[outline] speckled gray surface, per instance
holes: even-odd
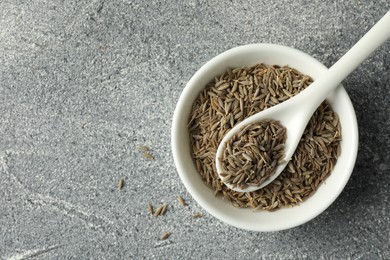
[[[181,182],[175,169],[170,146],[170,126],[175,105],[185,84],[200,66],[219,53],[237,45],[264,42],[284,44],[305,51],[329,66],[362,36],[390,7],[388,0],[299,1],[138,1],[0,0],[0,258],[11,259],[33,258],[38,259],[237,259],[390,259],[390,103],[390,43],[385,44],[343,82],[356,109],[360,133],[360,148],[355,169],[347,186],[335,203],[317,218],[302,226],[286,231],[271,233],[248,232],[228,226],[204,212],[190,196]],[[155,219],[147,214],[146,205],[149,201],[156,205],[167,202],[173,205],[164,217]],[[136,148],[142,144],[150,147],[155,160],[147,160]],[[189,203],[188,208],[178,207],[175,196],[181,194]],[[167,241],[158,241],[163,231],[172,231],[172,236]],[[119,178],[125,179],[125,185],[120,192],[115,186]],[[206,217],[198,219],[188,218],[194,212],[202,212]]]

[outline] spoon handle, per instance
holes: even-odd
[[[310,103],[313,112],[324,99],[329,96],[332,90],[336,88],[339,84],[345,78],[363,62],[366,58],[386,41],[390,38],[390,10],[364,35],[364,36],[327,71],[312,83],[311,86],[302,92],[302,99]]]
[[[332,73],[339,74],[338,80],[342,80],[360,65],[366,58],[386,41],[390,38],[390,10],[358,41],[346,54],[344,54],[330,69]]]

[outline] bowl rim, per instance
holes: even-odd
[[[349,121],[351,125],[352,132],[348,132],[351,136],[352,143],[351,152],[348,157],[348,164],[344,166],[346,173],[341,184],[339,185],[339,189],[332,194],[333,199],[321,206],[319,210],[309,213],[306,217],[291,223],[281,223],[278,228],[256,227],[249,226],[229,218],[217,211],[213,205],[202,197],[196,189],[191,183],[190,179],[186,174],[185,162],[181,160],[182,152],[179,148],[179,144],[184,140],[179,139],[180,126],[179,121],[182,116],[182,108],[188,105],[187,97],[191,92],[194,84],[201,76],[227,57],[234,55],[238,55],[243,51],[257,51],[270,49],[277,50],[282,53],[288,53],[295,52],[295,55],[299,55],[302,59],[307,60],[319,66],[324,70],[328,69],[323,64],[311,56],[299,50],[287,46],[275,44],[262,43],[238,46],[221,53],[210,60],[200,67],[187,83],[182,92],[177,103],[173,116],[171,134],[171,142],[172,152],[176,168],[180,178],[187,190],[199,205],[212,215],[222,221],[228,224],[242,229],[254,231],[276,231],[283,230],[299,226],[313,219],[327,209],[337,198],[343,190],[349,179],[354,167],[358,150],[358,129],[355,111],[351,101],[346,91],[341,85],[336,89],[337,95],[341,95],[343,99],[348,100],[345,105],[350,112],[351,110]]]

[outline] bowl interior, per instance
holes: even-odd
[[[351,102],[344,88],[340,85],[327,99],[339,116],[342,130],[341,154],[331,174],[312,197],[300,205],[290,208],[281,209],[274,212],[259,211],[255,212],[251,209],[243,209],[235,208],[228,202],[219,197],[215,197],[212,190],[204,184],[194,165],[190,154],[189,135],[187,127],[188,118],[194,101],[200,92],[214,77],[223,73],[229,67],[249,66],[258,63],[264,63],[270,65],[288,65],[315,79],[325,71],[326,67],[310,56],[300,51],[284,46],[268,44],[254,44],[234,48],[219,55],[200,68],[187,84],[180,97],[175,111],[172,126],[172,149],[175,162],[179,175],[188,191],[203,208],[219,219],[231,225],[244,229],[258,231],[275,231],[295,227],[312,219],[325,210],[338,196],[346,184],[352,172],[357,153],[358,139],[356,116]]]

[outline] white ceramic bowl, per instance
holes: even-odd
[[[227,67],[249,66],[258,63],[264,63],[270,65],[288,65],[311,77],[315,80],[327,68],[311,56],[295,49],[285,46],[269,44],[253,44],[233,48],[215,57],[200,68],[190,80],[182,92],[175,110],[172,125],[172,147],[174,159],[180,178],[191,195],[209,213],[222,221],[239,228],[255,231],[276,231],[295,227],[313,219],[333,203],[342,191],[351,175],[356,159],[358,147],[358,128],[354,109],[346,91],[342,86],[338,87],[331,96],[327,99],[339,116],[342,130],[341,154],[331,174],[312,197],[300,205],[291,208],[281,209],[274,212],[260,211],[255,212],[251,209],[234,208],[229,202],[213,195],[213,191],[205,185],[196,169],[190,154],[189,136],[187,125],[190,111],[193,103],[202,89],[216,76],[225,72]]]

